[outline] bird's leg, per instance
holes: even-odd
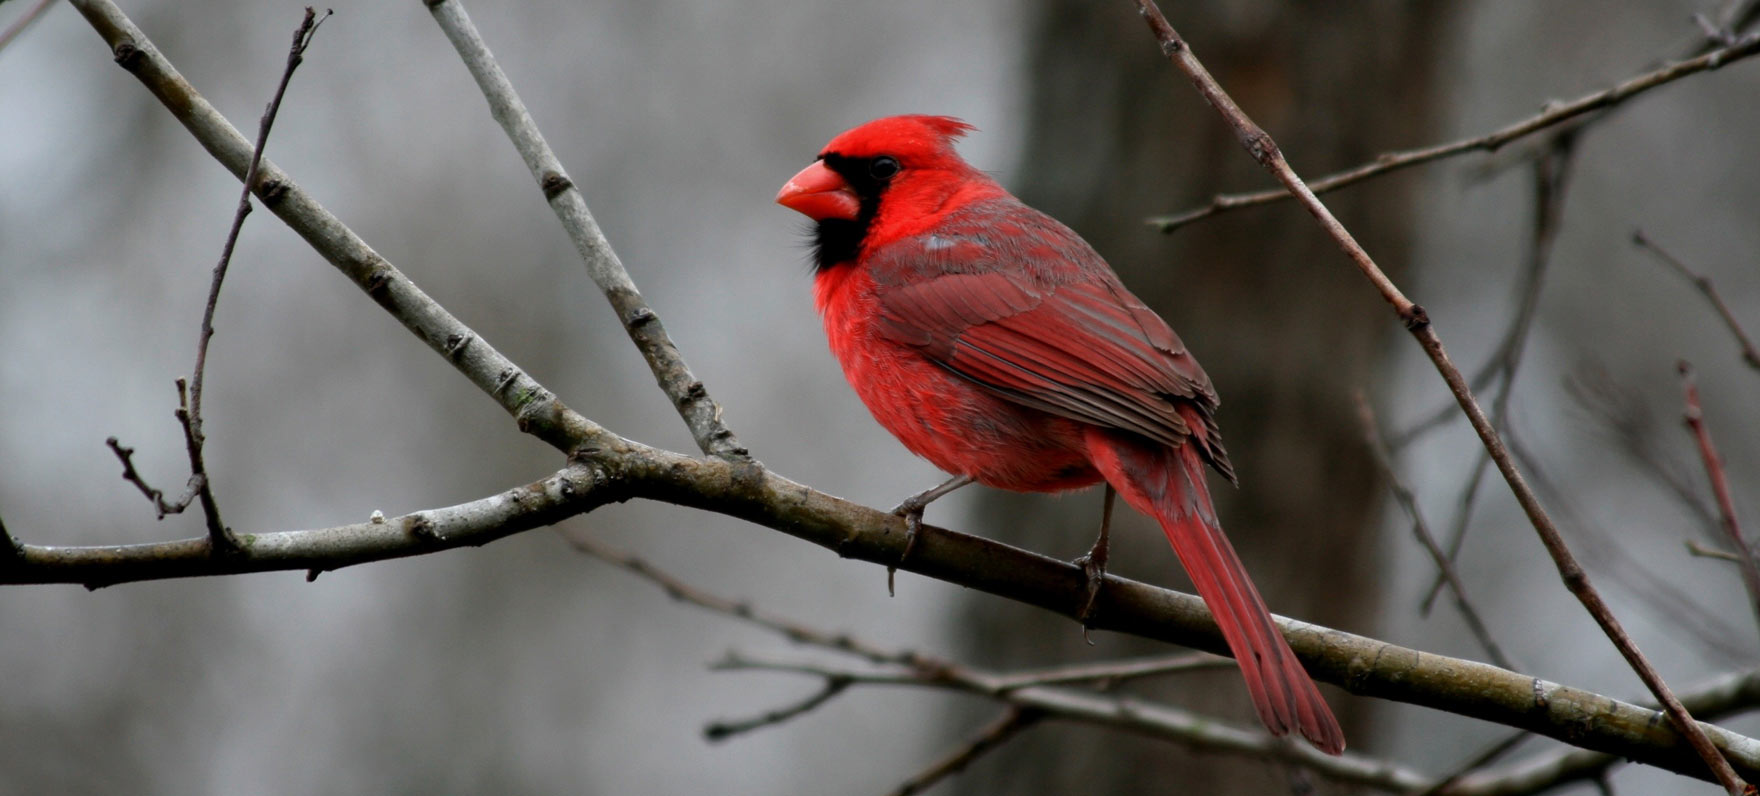
[[[1108,483],[1105,492],[1101,524],[1096,542],[1088,553],[1072,562],[1082,568],[1087,586],[1088,598],[1078,618],[1083,624],[1084,639],[1093,644],[1087,637],[1089,626],[1104,579],[1109,550],[1109,529],[1117,491]]]
[[[921,529],[923,512],[928,504],[951,492],[975,482],[971,476],[960,475],[951,478],[942,484],[912,496],[893,508],[890,513],[904,517],[906,524],[906,539],[905,546],[898,560],[900,564],[910,555]],[[896,566],[888,566],[888,586],[889,596],[894,594],[894,582]]]

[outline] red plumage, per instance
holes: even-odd
[[[1341,753],[1345,741],[1333,715],[1281,635],[1216,519],[1204,478],[1205,463],[1234,479],[1213,415],[1219,401],[1206,374],[1165,322],[1130,293],[1093,249],[1065,225],[1025,205],[957,155],[952,143],[972,127],[949,117],[901,116],[876,120],[834,137],[814,163],[787,183],[776,200],[818,221],[815,296],[834,355],[874,417],[910,450],[956,476],[1015,491],[1056,492],[1107,482],[1133,507],[1157,519],[1219,625],[1241,668],[1260,719],[1277,735],[1296,729],[1324,752]]]

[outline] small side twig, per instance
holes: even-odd
[[[1414,534],[1431,557],[1448,589],[1454,594],[1456,605],[1469,629],[1495,665],[1515,671],[1523,670],[1501,650],[1469,597],[1451,559],[1436,542],[1413,493],[1400,479],[1391,459],[1390,453],[1379,432],[1374,413],[1365,395],[1358,393],[1356,398],[1365,440],[1390,489],[1411,520]]]
[[[1760,37],[1749,33],[1696,57],[1672,63],[1628,79],[1612,87],[1564,103],[1548,102],[1540,113],[1482,135],[1430,146],[1382,153],[1366,163],[1312,180],[1309,185],[1315,194],[1325,193],[1396,171],[1476,151],[1493,152],[1507,144],[1597,110],[1611,108],[1653,88],[1760,53]],[[1165,233],[1224,212],[1282,201],[1291,195],[1285,190],[1269,189],[1257,191],[1216,195],[1206,205],[1172,215],[1152,217],[1147,222]]]
[[[3,518],[0,518],[0,565],[15,563],[23,560],[24,552],[23,545],[11,535],[4,522]]]
[[[1447,353],[1425,310],[1405,296],[1342,224],[1295,173],[1270,135],[1251,120],[1215,80],[1161,13],[1154,0],[1134,0],[1162,51],[1191,81],[1205,101],[1220,114],[1249,154],[1280,181],[1334,240],[1395,311],[1437,369],[1480,438],[1556,566],[1564,585],[1584,606],[1635,672],[1661,703],[1670,720],[1731,796],[1741,796],[1751,790],[1677,699],[1644,654],[1637,647],[1594,586],[1514,462],[1501,437]],[[1752,48],[1760,51],[1760,37],[1752,37]]]
[[[1740,564],[1749,560],[1740,555],[1723,550],[1713,548],[1695,540],[1686,540],[1685,546],[1689,554],[1695,557],[1708,558]]]
[[[918,668],[935,668],[951,664],[907,650],[889,650],[847,634],[831,633],[755,609],[749,603],[728,599],[700,589],[634,555],[618,549],[577,530],[558,528],[557,533],[577,551],[623,569],[658,586],[671,598],[769,630],[794,642],[850,654],[873,663],[903,665]]]
[[[1707,300],[1734,336],[1740,349],[1742,360],[1751,368],[1760,370],[1760,351],[1748,336],[1738,320],[1717,291],[1711,279],[1706,275],[1694,270],[1649,238],[1641,228],[1633,231],[1632,239],[1635,246],[1650,252],[1660,261],[1691,283]]]
[[[923,792],[942,780],[961,771],[980,756],[999,747],[1044,717],[1040,712],[1011,705],[1003,714],[949,754],[912,777],[890,792],[890,796],[909,796]]]
[[[779,724],[811,711],[835,698],[852,685],[853,681],[843,677],[826,677],[823,689],[794,704],[773,710],[748,719],[715,721],[704,728],[704,735],[709,741],[719,742],[736,735]]]
[[[319,18],[311,7],[307,7],[293,36],[285,68],[276,89],[259,122],[259,128],[239,200],[218,261],[214,268],[201,324],[191,379],[176,379],[179,402],[174,414],[183,430],[190,470],[184,493],[177,500],[167,501],[161,491],[147,484],[132,463],[133,449],[122,446],[114,436],[106,442],[124,466],[123,478],[133,484],[153,503],[159,519],[185,511],[191,503],[199,501],[206,523],[211,553],[218,555],[237,555],[241,550],[238,539],[223,522],[205,461],[202,401],[209,344],[215,332],[213,323],[221,290],[244,222],[252,210],[251,196],[257,185],[266,141],[290,81],[316,31],[330,12]]]
[[[1756,560],[1754,549],[1745,538],[1737,518],[1734,503],[1723,462],[1717,451],[1704,419],[1702,406],[1691,366],[1683,360],[1676,364],[1683,383],[1685,407],[1683,420],[1694,436],[1719,510],[1720,525],[1737,555],[1743,581],[1758,623],[1760,621],[1760,564]]]

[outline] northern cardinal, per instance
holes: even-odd
[[[881,425],[911,450],[955,477],[899,506],[914,534],[926,503],[969,482],[1026,492],[1061,492],[1104,482],[1109,485],[1099,542],[1085,559],[1091,610],[1102,581],[1112,490],[1158,521],[1237,657],[1258,716],[1274,735],[1294,729],[1326,753],[1341,754],[1345,743],[1336,719],[1285,641],[1219,525],[1205,481],[1205,464],[1234,479],[1213,415],[1219,400],[1203,370],[1163,319],[1132,295],[1098,254],[1070,228],[1027,206],[958,155],[953,143],[974,127],[950,117],[912,115],[878,119],[840,134],[782,188],[775,201],[814,219],[815,296],[832,350],[852,386]]]

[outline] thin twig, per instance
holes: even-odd
[[[0,517],[0,565],[11,565],[23,561],[24,546],[11,535],[4,522],[3,517]]]
[[[865,670],[843,665],[757,656],[730,655],[712,666],[719,671],[757,671],[786,672],[825,679],[846,678],[858,686],[926,688],[983,697],[1016,707],[1043,713],[1046,718],[1073,721],[1173,742],[1198,751],[1225,753],[1284,762],[1304,767],[1335,781],[1394,791],[1406,791],[1427,785],[1430,779],[1403,765],[1350,752],[1336,758],[1305,745],[1293,744],[1259,729],[1241,729],[1219,719],[1150,700],[1058,686],[997,690],[998,674],[965,666],[933,673],[909,669]]]
[[[1626,550],[1621,535],[1587,519],[1568,494],[1550,476],[1541,462],[1511,428],[1506,437],[1511,451],[1539,494],[1552,506],[1559,525],[1581,539],[1580,548],[1589,567],[1605,574],[1634,596],[1634,604],[1651,613],[1655,624],[1665,633],[1699,644],[1707,654],[1717,654],[1732,664],[1744,664],[1752,660],[1751,644],[1738,644],[1735,640],[1749,637],[1740,628],[1725,621],[1719,613],[1707,610],[1673,580],[1658,573],[1652,564],[1638,559]]]
[[[1640,228],[1633,231],[1632,240],[1635,245],[1650,252],[1659,260],[1694,285],[1706,298],[1736,339],[1740,350],[1742,360],[1751,368],[1760,370],[1760,351],[1748,336],[1738,320],[1717,291],[1710,277],[1694,270],[1649,238]]]
[[[1100,663],[1075,665],[1003,675],[998,680],[998,688],[1004,691],[1036,686],[1092,683],[1101,690],[1108,690],[1126,681],[1164,675],[1219,668],[1231,668],[1238,665],[1232,659],[1207,653],[1185,653],[1135,661],[1109,661]]]
[[[0,50],[2,50],[20,35],[27,28],[40,17],[52,4],[54,0],[39,0],[36,4],[26,11],[10,26],[0,33]]]
[[[1748,788],[1673,694],[1606,605],[1515,465],[1496,430],[1447,354],[1424,309],[1407,298],[1293,171],[1272,138],[1240,109],[1195,57],[1152,0],[1134,0],[1165,55],[1188,76],[1209,105],[1216,109],[1254,159],[1274,174],[1333,238],[1389,303],[1431,359],[1460,404],[1553,559],[1567,588],[1579,599],[1635,671],[1660,701],[1676,729],[1682,733],[1731,796],[1741,796]],[[1747,46],[1760,51],[1760,37],[1753,37]],[[1721,64],[1728,55],[1723,54],[1714,63]],[[1605,99],[1585,108],[1607,104]]]
[[[890,792],[890,796],[912,796],[928,789],[943,779],[959,772],[983,754],[999,747],[1041,719],[1044,715],[1037,711],[1010,706],[1003,714],[945,757],[908,779],[897,788]]]
[[[1432,559],[1448,588],[1455,595],[1455,601],[1465,623],[1493,662],[1501,667],[1517,671],[1523,670],[1508,658],[1498,645],[1469,597],[1452,561],[1439,546],[1430,531],[1414,494],[1400,479],[1391,459],[1391,454],[1380,435],[1374,413],[1365,395],[1358,393],[1356,397],[1359,415],[1365,440],[1390,489],[1410,518],[1414,534]]]
[[[1498,376],[1499,386],[1493,401],[1491,416],[1494,427],[1507,430],[1509,408],[1518,371],[1537,312],[1541,290],[1563,214],[1570,170],[1574,157],[1576,136],[1572,134],[1557,136],[1545,156],[1534,161],[1534,217],[1517,312],[1492,364],[1488,364]],[[1447,556],[1452,562],[1457,558],[1463,546],[1490,457],[1489,452],[1482,448],[1476,455],[1476,463],[1459,500],[1455,522],[1450,531]],[[1421,602],[1421,613],[1426,616],[1442,587],[1442,578],[1438,574]]]
[[[1648,404],[1633,390],[1617,382],[1600,363],[1591,361],[1574,369],[1564,383],[1566,392],[1605,432],[1609,433],[1630,462],[1649,472],[1663,484],[1680,505],[1698,518],[1708,540],[1717,538],[1715,511],[1707,505],[1692,482],[1693,477],[1688,470],[1659,439],[1659,426]]]
[[[704,734],[708,741],[719,742],[736,735],[783,723],[797,716],[807,713],[828,702],[846,690],[853,682],[847,678],[828,677],[821,690],[796,703],[746,719],[716,721],[705,727]]]
[[[671,598],[769,630],[794,642],[850,654],[874,663],[903,665],[921,668],[936,668],[952,664],[907,650],[889,650],[845,633],[826,633],[810,626],[758,610],[747,602],[727,599],[698,588],[634,555],[606,544],[579,530],[558,528],[558,533],[567,543],[580,552],[623,569],[658,586]]]
[[[1741,564],[1749,560],[1743,556],[1723,550],[1712,548],[1696,540],[1687,540],[1684,544],[1689,554],[1695,557],[1709,558],[1728,562]]]
[[[670,399],[703,453],[733,460],[748,460],[750,455],[722,420],[722,409],[708,393],[703,383],[695,378],[654,310],[646,304],[628,273],[592,215],[580,191],[572,181],[458,0],[425,0],[435,20],[456,49],[487,100],[491,113],[515,146],[579,252],[589,274],[611,304],[619,320],[643,356],[665,395]]]
[[[1542,112],[1482,135],[1426,147],[1384,153],[1369,162],[1313,180],[1309,185],[1314,194],[1324,193],[1392,172],[1474,151],[1493,152],[1512,141],[1549,128],[1595,110],[1612,107],[1656,87],[1760,53],[1760,36],[1750,34],[1697,57],[1673,63],[1631,78],[1605,90],[1585,95],[1566,103],[1547,103]],[[1286,190],[1269,189],[1260,191],[1216,195],[1204,206],[1173,215],[1149,218],[1147,222],[1165,232],[1228,211],[1282,201],[1290,195]]]
[[[1760,564],[1756,560],[1754,549],[1745,538],[1738,520],[1723,461],[1719,455],[1704,419],[1704,415],[1692,369],[1689,363],[1682,359],[1677,366],[1683,384],[1685,408],[1683,420],[1694,436],[1719,512],[1720,525],[1738,556],[1742,578],[1755,614],[1756,621],[1760,623]]]
[[[1480,769],[1508,754],[1528,739],[1536,737],[1529,733],[1520,732],[1511,734],[1489,746],[1428,787],[1411,796],[1434,796],[1450,792],[1451,786]]]

